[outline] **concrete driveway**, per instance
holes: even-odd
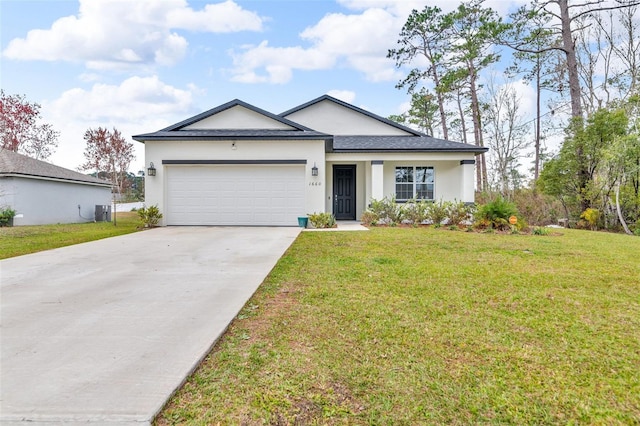
[[[71,424],[148,424],[172,394],[206,354],[300,232],[299,228],[168,227],[152,230],[0,261],[1,330],[0,341],[0,424],[6,425],[25,422]]]

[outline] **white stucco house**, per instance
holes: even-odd
[[[247,225],[296,226],[298,217],[317,212],[332,212],[338,220],[358,220],[372,199],[394,197],[400,202],[412,198],[416,199],[474,201],[475,156],[488,150],[477,146],[433,138],[330,96],[325,95],[280,114],[273,114],[237,99],[153,133],[135,135],[134,139],[145,144],[146,163],[156,170],[155,176],[146,175],[146,205],[158,205],[164,216],[163,225]]]
[[[10,208],[16,211],[16,216],[13,221],[13,226],[87,222],[95,220],[95,205],[107,206],[111,205],[111,183],[106,181],[19,154],[8,150],[0,150],[0,208]]]

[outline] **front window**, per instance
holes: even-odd
[[[411,199],[415,199],[434,200],[434,171],[433,167],[413,166],[404,166],[395,168],[396,201],[405,201]]]

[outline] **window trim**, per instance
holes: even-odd
[[[415,170],[418,168],[430,169],[433,177],[433,183],[429,184],[428,183],[425,185],[432,185],[432,198],[422,198],[418,200],[425,201],[434,201],[436,198],[436,183],[435,168],[434,166],[416,165],[399,165],[394,167],[394,197],[396,197],[396,202],[400,203],[404,203],[412,199],[416,199],[416,188],[418,184],[422,184],[422,182],[416,182],[417,171]],[[397,198],[398,191],[397,190],[397,184],[407,184],[412,183],[412,198]],[[413,182],[397,182],[397,173],[398,169],[404,169],[408,168],[412,169],[413,178]]]

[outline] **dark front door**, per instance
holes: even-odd
[[[333,168],[334,215],[337,220],[356,220],[356,203],[355,194],[356,186],[355,177],[356,165],[334,165]]]

